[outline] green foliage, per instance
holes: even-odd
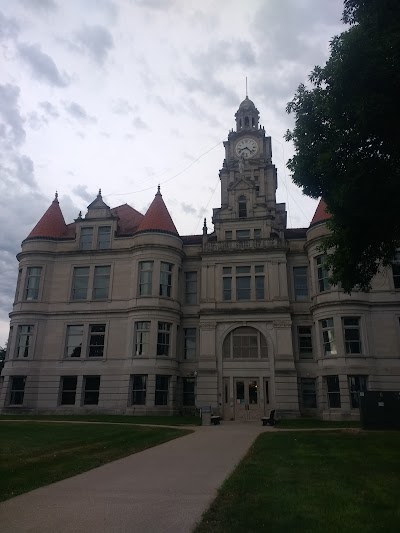
[[[332,233],[324,242],[323,248],[332,250],[327,262],[332,274],[332,283],[341,282],[346,293],[355,288],[369,290],[372,277],[378,272],[381,263],[389,264],[400,241],[399,201],[400,197],[400,144],[398,103],[400,86],[400,2],[396,0],[345,0],[343,19],[351,27],[331,40],[331,56],[324,67],[316,66],[309,78],[312,88],[300,85],[293,99],[287,106],[287,111],[295,115],[295,128],[286,134],[286,140],[293,140],[296,155],[287,163],[295,182],[305,194],[314,198],[323,197],[332,216],[329,226]]]

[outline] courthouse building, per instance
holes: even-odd
[[[322,199],[308,228],[287,228],[285,204],[276,202],[277,172],[272,160],[271,139],[259,124],[259,113],[253,102],[246,97],[235,114],[236,126],[224,143],[225,157],[219,174],[221,183],[221,206],[213,210],[213,231],[204,226],[202,235],[180,235],[169,213],[167,199],[159,190],[145,215],[126,204],[110,208],[100,194],[74,222],[66,225],[57,197],[22,244],[6,359],[1,379],[0,409],[4,412],[23,412],[161,414],[187,412],[208,404],[226,420],[256,420],[274,408],[284,417],[304,415],[325,418],[358,418],[359,393],[365,390],[400,390],[400,258],[374,278],[370,293],[356,292],[349,295],[329,283],[319,245],[327,230],[328,213]]]

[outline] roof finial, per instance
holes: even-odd
[[[58,193],[56,190],[55,195],[55,201],[58,201]]]
[[[102,194],[101,189],[100,187],[99,189],[98,195],[100,198]]]
[[[160,191],[160,183],[157,188],[157,194],[161,194]]]
[[[247,79],[247,75],[246,77],[246,98],[248,98],[248,88]]]

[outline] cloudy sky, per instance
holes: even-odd
[[[287,204],[289,228],[309,225],[317,202],[306,198],[291,182],[285,163],[292,153],[292,147],[282,139],[286,129],[292,127],[292,117],[286,115],[285,108],[300,82],[305,82],[313,66],[327,61],[330,38],[344,29],[340,22],[343,0],[130,0],[0,0],[0,228],[0,345],[4,345],[8,334],[8,316],[13,300],[20,243],[29,233],[58,191],[61,208],[68,224],[93,200],[100,186],[106,202],[112,207],[127,203],[144,213],[161,182],[162,195],[181,234],[200,233],[203,216],[207,216],[210,231],[212,207],[218,207],[220,200],[218,172],[222,164],[224,153],[222,142],[234,124],[234,114],[245,95],[245,76],[249,81],[249,95],[260,111],[262,124],[273,140],[273,160],[278,169],[278,200]]]

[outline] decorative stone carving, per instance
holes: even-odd
[[[291,322],[283,321],[274,321],[273,324],[274,328],[291,328],[292,326]]]
[[[216,327],[216,323],[214,322],[205,322],[200,324],[200,328],[204,330],[214,330]]]

